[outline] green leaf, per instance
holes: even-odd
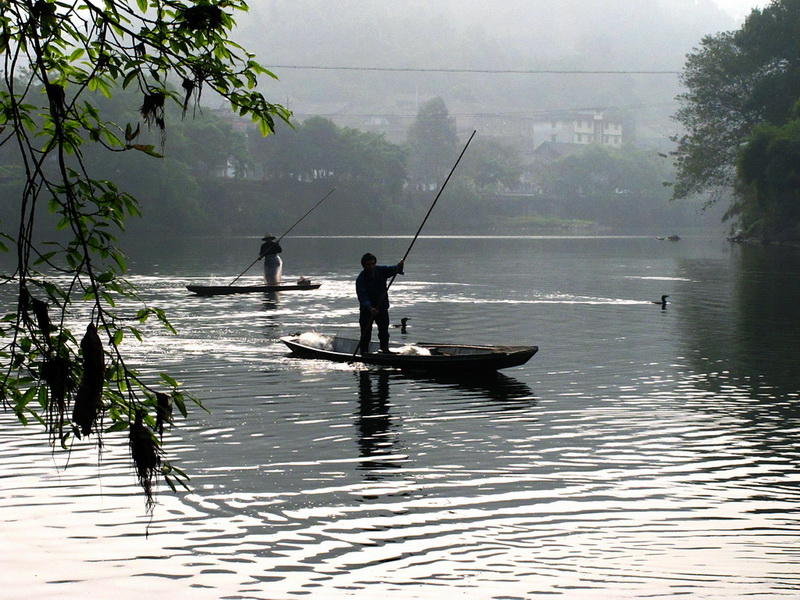
[[[37,258],[34,262],[35,265],[46,263],[52,259],[52,258],[58,254],[57,252],[50,252],[44,254]]]
[[[122,88],[127,89],[131,82],[135,80],[139,73],[138,69],[133,69],[127,74],[122,83]]]
[[[137,122],[137,126],[134,132],[132,126],[129,122],[126,126],[125,135],[125,141],[130,142],[134,139],[138,137],[140,133],[140,126]]]
[[[29,422],[24,412],[18,411],[16,414],[18,420],[23,426],[27,426]]]
[[[124,254],[117,252],[112,255],[113,260],[115,261],[119,268],[122,273],[127,272],[127,265]]]
[[[272,133],[272,128],[269,121],[263,118],[258,117],[254,117],[258,124],[260,132],[263,137],[266,137]]]
[[[133,144],[128,147],[130,148],[139,151],[151,156],[158,158],[163,158],[163,155],[155,151],[155,146],[153,145]]]
[[[18,409],[25,408],[30,402],[33,398],[37,396],[37,388],[29,388],[22,396],[17,404]],[[46,398],[46,390],[43,386],[39,391],[43,391]],[[43,404],[43,408],[46,407],[46,400],[44,406]]]
[[[112,425],[105,429],[105,433],[110,433],[122,431],[129,429],[129,423],[124,421],[119,421],[112,424]]]
[[[183,396],[180,394],[173,394],[172,399],[175,405],[178,409],[182,416],[185,418],[188,414]]]

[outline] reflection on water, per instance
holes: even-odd
[[[366,369],[358,372],[358,414],[356,423],[360,456],[370,460],[363,461],[360,467],[365,473],[367,479],[375,480],[385,476],[381,471],[398,468],[400,464],[397,457],[393,461],[391,457],[400,452],[397,429],[392,426],[389,398],[389,371],[383,370],[373,373]]]
[[[376,248],[381,256],[401,255],[409,240],[308,240],[308,255],[287,255],[286,268],[322,281],[321,289],[307,293],[204,298],[187,295],[185,285],[206,276],[190,256],[186,272],[135,276],[154,303],[168,307],[179,337],[158,333],[132,351],[145,376],[168,367],[212,412],[192,414],[168,440],[171,457],[192,474],[192,492],[176,496],[163,489],[150,530],[132,476],[114,474],[126,461],[124,449],[110,441],[97,474],[97,454],[77,446],[70,457],[74,470],[8,425],[0,428],[0,519],[4,542],[0,547],[4,598],[113,596],[119,600],[147,597],[284,599],[300,597],[390,599],[655,598],[795,598],[800,587],[797,466],[800,403],[795,356],[798,308],[777,293],[796,297],[797,263],[760,254],[746,256],[682,236],[681,244],[664,245],[649,239],[421,239],[405,279],[393,286],[393,317],[411,317],[406,341],[539,344],[541,351],[527,364],[488,378],[442,378],[289,357],[279,337],[305,329],[351,335],[358,327],[352,284],[358,255]],[[227,282],[251,257],[244,255],[218,276]],[[670,293],[668,311],[649,302]],[[326,256],[326,273],[312,270],[319,256]]]
[[[525,384],[503,374],[482,374],[476,377],[448,375],[444,376],[418,375],[396,372],[386,369],[365,369],[357,370],[358,382],[358,413],[356,424],[360,456],[369,459],[361,465],[367,478],[377,479],[389,476],[385,471],[402,467],[409,460],[408,449],[402,442],[402,428],[393,422],[391,411],[390,391],[393,385],[403,390],[410,383],[415,386],[417,395],[434,394],[441,399],[445,410],[450,410],[453,418],[463,418],[470,414],[479,413],[484,416],[520,411],[519,419],[523,417],[535,404],[530,388]]]
[[[266,292],[262,294],[263,302],[263,307],[265,311],[269,311],[277,309],[281,300],[280,296],[281,296],[280,292]]]
[[[682,266],[690,277],[691,282],[684,285],[685,303],[683,328],[685,332],[688,355],[698,373],[710,373],[704,383],[711,392],[721,393],[731,380],[749,390],[753,396],[769,400],[781,393],[795,394],[800,388],[800,371],[797,367],[796,350],[800,345],[800,304],[796,300],[800,295],[800,250],[788,248],[753,246],[736,246],[730,264],[722,264],[697,260],[685,261]],[[720,277],[720,269],[724,269],[726,277]]]
[[[530,407],[534,400],[532,391],[528,385],[500,372],[494,373],[481,373],[470,376],[446,374],[410,376],[418,380],[447,389],[453,389],[468,393],[477,398],[492,401],[492,407],[504,410],[513,410]]]

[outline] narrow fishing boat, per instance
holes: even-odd
[[[305,291],[318,289],[322,284],[301,281],[295,284],[262,285],[256,286],[235,286],[231,285],[219,286],[213,286],[191,285],[186,286],[188,290],[198,295],[209,296],[264,292]]]
[[[367,353],[356,352],[359,345],[358,340],[312,333],[305,333],[280,338],[296,357],[344,362],[357,362],[375,366],[388,367],[411,371],[418,371],[464,375],[473,375],[521,365],[527,362],[538,350],[538,346],[494,346],[422,343],[392,348],[390,353],[379,352],[377,342],[372,342]]]

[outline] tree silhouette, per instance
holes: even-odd
[[[52,444],[67,447],[76,438],[92,437],[101,445],[104,433],[127,430],[131,457],[149,509],[153,506],[153,483],[160,473],[174,490],[176,483],[185,484],[185,474],[165,459],[161,434],[171,421],[173,406],[185,416],[188,397],[168,374],[157,381],[147,381],[125,364],[122,345],[126,336],[143,337],[138,324],[153,317],[172,330],[163,310],[147,305],[124,276],[126,259],[116,240],[128,217],[139,214],[138,201],[111,181],[94,176],[89,149],[102,148],[109,152],[160,156],[167,129],[167,103],[177,103],[185,114],[193,110],[205,88],[226,100],[237,114],[251,116],[265,136],[274,129],[275,119],[289,120],[289,111],[268,101],[255,90],[260,75],[273,76],[229,37],[236,13],[248,9],[242,0],[120,0],[60,2],[53,0],[3,0],[0,21],[0,55],[4,59],[3,87],[0,91],[0,148],[15,155],[12,164],[22,165],[12,187],[17,209],[16,222],[3,223],[2,249],[16,248],[15,270],[3,276],[3,284],[17,286],[16,304],[2,321],[0,397],[24,425],[33,420],[46,425]],[[98,93],[110,98],[119,89],[135,90],[138,98],[125,123],[109,120],[95,100]],[[116,306],[120,297],[137,303],[132,314]]]

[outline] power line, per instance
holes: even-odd
[[[518,118],[527,119],[539,117],[596,111],[604,111],[623,110],[628,111],[649,109],[677,105],[676,101],[665,102],[649,104],[619,105],[541,109],[513,111],[484,112],[486,111],[464,113],[460,112],[451,112],[447,114],[451,117],[500,118],[507,118],[511,119]],[[405,113],[406,114],[394,113],[327,113],[323,114],[316,112],[293,111],[296,117],[319,116],[323,117],[374,118],[382,117],[386,118],[413,119],[417,118],[417,114]]]
[[[680,75],[681,71],[657,70],[567,70],[547,69],[535,70],[475,69],[416,68],[368,67],[326,66],[302,65],[273,65],[270,69],[322,70],[349,71],[407,72],[456,73],[501,74],[555,74],[562,75],[566,74],[621,75]]]

